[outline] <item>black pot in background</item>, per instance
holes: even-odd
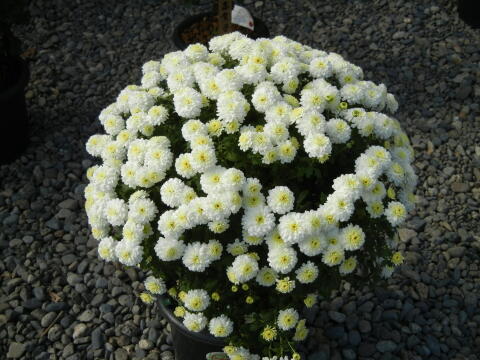
[[[459,16],[464,22],[470,26],[475,29],[480,28],[480,14],[479,7],[480,3],[479,0],[457,0],[457,8]]]
[[[170,324],[176,360],[205,360],[208,353],[213,352],[222,352],[222,348],[226,345],[223,341],[211,335],[205,331],[198,333],[189,331],[178,318],[174,316],[170,309],[163,304],[164,297],[160,297],[158,302],[160,313]]]
[[[5,62],[12,80],[10,84],[6,89],[0,90],[0,132],[2,139],[0,142],[0,164],[5,164],[11,162],[21,154],[28,144],[29,137],[28,130],[28,119],[25,98],[25,88],[29,79],[29,71],[26,61],[20,58],[8,58]]]
[[[180,35],[187,28],[194,23],[197,22],[203,18],[213,16],[213,12],[207,12],[190,16],[184,19],[179,25],[175,27],[172,37],[173,42],[180,50],[184,50],[189,44],[186,44],[182,39]],[[268,38],[270,35],[269,31],[267,27],[263,21],[255,17],[254,18],[254,30],[252,34],[246,35],[253,39],[262,38]]]

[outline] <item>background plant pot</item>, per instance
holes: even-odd
[[[198,333],[189,331],[164,303],[167,298],[162,296],[158,302],[160,313],[170,324],[172,337],[175,353],[175,360],[205,360],[207,353],[214,352],[221,352],[223,347],[226,345],[223,341],[211,335],[205,331]]]
[[[3,68],[7,69],[7,86],[0,90],[0,107],[1,111],[0,124],[0,133],[4,137],[0,144],[0,164],[5,164],[11,162],[21,154],[28,144],[28,119],[25,98],[25,88],[29,79],[29,73],[26,61],[20,58],[8,58],[2,61]]]
[[[464,22],[473,28],[480,28],[480,14],[478,10],[478,6],[480,5],[478,0],[457,0],[457,8],[459,16]]]
[[[188,45],[183,39],[181,35],[187,29],[193,24],[201,22],[203,20],[214,17],[212,12],[203,13],[190,16],[183,20],[179,25],[175,27],[172,37],[174,43],[180,50],[184,50]],[[249,33],[244,34],[248,36],[253,39],[264,37],[266,38],[270,36],[269,31],[267,27],[263,21],[255,17],[254,18],[254,31]],[[210,38],[215,36],[212,31]]]

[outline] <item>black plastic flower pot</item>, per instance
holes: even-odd
[[[164,303],[169,300],[161,296],[158,302],[160,313],[170,324],[175,356],[175,360],[205,360],[208,353],[215,352],[222,352],[222,348],[226,345],[223,341],[211,335],[205,330],[198,333],[193,332],[187,329],[183,324]]]
[[[214,16],[212,12],[203,13],[190,16],[184,19],[179,25],[175,27],[172,37],[174,43],[180,50],[184,50],[189,44],[183,40],[182,34],[194,24],[205,20],[211,18]],[[269,31],[265,23],[260,19],[254,17],[254,32],[247,32],[244,34],[253,39],[262,38],[268,38],[270,35]],[[212,31],[210,38],[215,36]]]
[[[29,79],[29,71],[26,61],[20,58],[6,58],[0,60],[3,73],[2,79],[4,83],[0,85],[0,107],[1,111],[0,124],[0,133],[4,138],[0,143],[0,164],[6,164],[11,162],[17,158],[24,150],[28,144],[29,137],[28,130],[28,118],[25,99],[25,88]]]
[[[478,10],[479,0],[457,0],[457,8],[459,16],[463,21],[471,27],[476,29],[480,28],[480,14]]]

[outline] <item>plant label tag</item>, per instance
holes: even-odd
[[[212,353],[208,353],[206,356],[206,360],[229,360],[227,354],[219,352],[214,352]]]
[[[253,31],[254,29],[254,21],[252,16],[248,10],[242,6],[234,5],[234,7],[231,14],[231,21],[232,23],[240,26],[245,27]]]

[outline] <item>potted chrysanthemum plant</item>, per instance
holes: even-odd
[[[389,277],[404,258],[396,249],[395,230],[413,208],[416,179],[411,163],[413,152],[407,136],[393,116],[399,105],[385,87],[363,79],[363,71],[337,54],[314,49],[283,37],[253,40],[237,32],[211,39],[208,48],[197,44],[145,64],[140,85],[129,85],[98,116],[107,134],[91,136],[86,150],[103,162],[89,169],[85,204],[93,235],[99,241],[98,250],[102,259],[140,268],[149,273],[141,299],[151,304],[157,294],[162,298],[160,309],[171,323],[177,359],[204,359],[206,353],[222,347],[230,359],[257,359],[278,356],[301,357],[296,351],[296,343],[305,339],[308,332],[302,309],[313,306],[319,296],[327,296],[345,280],[355,286]]]

